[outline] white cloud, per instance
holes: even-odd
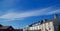
[[[40,15],[40,13],[42,13],[49,9],[50,8],[45,8],[47,9],[38,10],[25,12],[23,13],[19,13],[11,12],[13,13],[10,12],[5,14],[1,16],[0,17],[1,18],[9,19],[16,18],[20,18],[27,17]]]
[[[27,11],[28,12],[19,13],[11,12],[13,13],[10,12],[5,14],[1,16],[0,17],[0,18],[5,19],[8,21],[12,20],[16,20],[17,18],[17,20],[23,18],[34,16],[45,15],[47,15],[52,14],[56,12],[60,12],[59,10],[56,10],[52,11],[50,7],[48,8],[47,8],[39,10]]]
[[[47,13],[49,14],[60,13],[60,9],[57,10],[49,12]]]

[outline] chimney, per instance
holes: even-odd
[[[58,14],[56,12],[54,15],[54,19],[57,19],[58,18]]]
[[[47,19],[44,19],[43,22],[47,22]]]
[[[43,20],[41,20],[41,25],[43,22]]]

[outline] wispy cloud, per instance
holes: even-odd
[[[47,8],[38,10],[29,11],[21,13],[10,12],[5,14],[1,16],[0,17],[0,18],[4,19],[8,21],[12,20],[16,20],[17,18],[17,20],[23,18],[34,16],[46,15],[49,15],[55,13],[59,13],[60,11],[60,9],[56,10],[52,10],[51,7]]]
[[[49,15],[49,14],[60,13],[60,9],[56,10],[46,13]]]

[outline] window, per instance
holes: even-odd
[[[47,29],[44,30],[49,31]]]
[[[51,30],[51,28],[48,29]]]
[[[38,30],[41,31],[41,30],[42,29]]]

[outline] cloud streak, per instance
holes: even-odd
[[[47,8],[38,10],[29,11],[21,13],[17,13],[13,12],[12,13],[10,12],[5,14],[1,16],[0,17],[0,18],[4,19],[8,21],[13,20],[17,20],[15,19],[19,20],[19,19],[28,17],[35,16],[45,15],[49,15],[55,13],[59,13],[60,11],[60,9],[56,10],[52,10],[51,7]]]

